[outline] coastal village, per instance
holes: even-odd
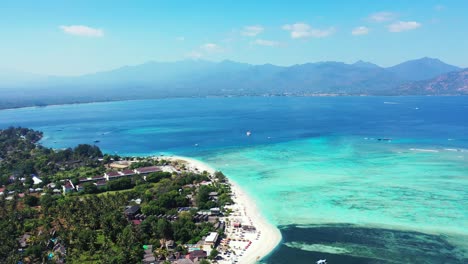
[[[32,187],[22,192],[18,192],[7,185],[0,188],[0,200],[11,202],[32,197],[53,196],[62,196],[79,197],[93,195],[103,195],[117,191],[110,191],[111,186],[126,179],[134,182],[136,178],[149,183],[156,177],[181,177],[191,174],[207,176],[203,180],[185,184],[179,189],[179,193],[184,193],[188,203],[168,213],[154,213],[148,210],[143,203],[144,197],[135,197],[128,201],[126,205],[122,207],[120,212],[131,225],[139,228],[149,220],[156,221],[163,220],[171,223],[177,221],[189,212],[194,224],[210,227],[199,240],[182,244],[174,239],[161,239],[155,243],[142,245],[143,253],[140,263],[172,263],[176,264],[207,263],[254,263],[258,261],[277,245],[280,239],[279,231],[268,225],[255,208],[253,202],[234,184],[228,182],[226,177],[203,163],[189,158],[159,156],[146,158],[113,158],[105,166],[105,172],[98,175],[73,179],[63,179],[57,182],[44,183],[38,175],[31,175]],[[54,263],[65,263],[67,259],[68,245],[53,228],[44,234],[45,230],[37,232],[26,232],[17,238],[20,255],[25,253],[36,238],[44,236],[49,237],[47,246],[47,261]],[[201,189],[211,190],[207,193],[207,204],[218,206],[199,209],[196,197]],[[8,179],[12,182],[25,182],[29,179],[17,178],[13,175]],[[219,203],[220,198],[226,200],[226,193],[220,195],[218,191],[228,190],[228,202]],[[94,194],[88,194],[90,189],[94,190]],[[102,157],[97,157],[98,161],[102,163]],[[264,233],[268,233],[271,237],[267,238]],[[27,263],[32,260],[22,259]],[[159,165],[142,166],[149,164]]]

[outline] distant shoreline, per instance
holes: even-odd
[[[365,94],[359,95],[332,94],[311,94],[309,95],[240,95],[212,96],[184,96],[164,97],[160,97],[141,99],[129,99],[107,100],[100,100],[85,102],[58,103],[56,104],[32,105],[28,105],[12,107],[6,107],[4,108],[0,107],[0,111],[8,110],[12,110],[32,108],[41,108],[53,106],[80,105],[86,104],[103,103],[123,102],[134,101],[160,100],[175,99],[192,99],[227,98],[259,97],[383,97],[381,98],[390,97],[394,98],[399,97],[464,97],[468,96],[468,95],[369,95]]]

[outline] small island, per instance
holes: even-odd
[[[197,160],[179,156],[131,157],[103,154],[99,147],[83,144],[70,148],[58,150],[47,148],[38,143],[43,136],[41,132],[25,128],[11,128],[0,130],[0,231],[3,243],[0,249],[0,262],[9,263],[111,263],[255,263],[274,249],[281,239],[279,231],[261,216],[251,198],[222,173]]]

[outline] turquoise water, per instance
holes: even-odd
[[[321,223],[345,223],[417,230],[434,233],[440,232],[462,234],[467,233],[468,223],[468,178],[468,151],[453,151],[442,148],[435,148],[438,152],[412,150],[405,144],[377,142],[360,138],[316,138],[224,151],[201,159],[223,171],[237,181],[256,197],[269,219],[278,225]]]
[[[320,138],[244,148],[222,152],[201,158],[220,169],[236,181],[255,197],[259,206],[273,223],[281,227],[285,240],[280,250],[271,256],[267,263],[286,263],[292,258],[298,259],[298,251],[310,253],[317,259],[326,258],[334,263],[390,263],[466,263],[468,243],[468,151],[437,146],[432,149],[413,149],[412,144],[395,142],[386,143],[360,138]],[[306,230],[313,236],[323,237],[323,233],[314,231],[326,228],[336,231],[327,233],[325,237],[336,237],[331,240],[308,241],[311,237],[304,236]],[[342,234],[351,233],[354,240],[359,226],[371,230],[361,230],[360,243],[343,239]],[[331,258],[335,255],[358,257],[353,262],[348,258]],[[287,239],[297,231],[303,240]],[[303,263],[310,263],[310,254],[303,254]],[[335,224],[350,224],[350,226],[336,228]],[[386,242],[377,248],[375,240]],[[374,232],[380,229],[386,229],[392,232]],[[432,234],[426,236],[411,231]]]
[[[174,154],[191,156],[202,160],[222,171],[248,191],[257,202],[264,215],[282,230],[284,241],[271,256],[264,260],[268,263],[286,263],[292,258],[298,263],[310,263],[314,260],[325,257],[333,263],[466,263],[468,252],[468,127],[468,100],[464,97],[396,97],[282,98],[226,98],[151,100],[30,108],[0,111],[0,126],[21,125],[43,130],[46,135],[42,143],[49,147],[61,148],[100,140],[99,146],[106,152],[127,155]],[[253,132],[250,137],[245,136],[248,130]],[[378,138],[392,138],[388,142]]]

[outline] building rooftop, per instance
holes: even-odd
[[[38,184],[42,183],[42,180],[36,176],[33,176],[32,179],[34,184]]]
[[[146,167],[138,168],[137,167],[136,172],[141,173],[148,173],[160,171],[162,170],[157,166],[149,166],[151,167]]]
[[[124,170],[119,173],[122,175],[133,175],[136,173],[132,170]]]
[[[195,250],[191,252],[185,257],[190,259],[192,260],[196,258],[203,258],[207,257],[207,253],[205,251],[201,250]]]
[[[216,232],[212,232],[206,237],[205,242],[206,243],[216,243],[216,242],[218,239],[218,233]]]
[[[88,178],[80,178],[79,181],[82,182],[92,181],[94,179],[90,177],[86,177]],[[99,177],[103,177],[101,176],[96,176]]]
[[[203,181],[199,184],[201,185],[208,186],[206,185],[211,185],[212,184],[211,181]]]
[[[194,264],[194,262],[192,260],[188,259],[178,259],[180,260],[176,260],[175,263],[178,264]]]
[[[127,215],[131,215],[135,214],[140,210],[140,206],[136,205],[132,206],[130,206],[125,209],[124,213]]]
[[[220,208],[216,207],[214,208],[210,208],[210,213],[213,214],[219,214],[221,212]]]
[[[72,182],[70,180],[66,180],[63,186],[67,189],[72,189],[74,188]]]
[[[111,172],[106,172],[106,175],[110,177],[114,177],[122,175],[117,171],[109,171]]]

